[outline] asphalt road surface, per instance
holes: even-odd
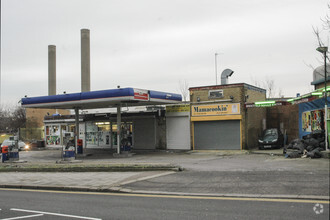
[[[48,191],[42,191],[11,189],[0,189],[0,219],[37,219],[89,219],[93,220],[100,219],[300,219],[329,219],[329,201],[300,200],[279,199],[212,197],[176,196],[147,195],[143,194],[135,194],[72,192]]]
[[[329,172],[325,171],[315,171],[313,172],[297,171],[235,171],[185,171],[154,178],[135,182],[121,186],[124,188],[136,191],[172,192],[200,193],[209,194],[238,194],[261,195],[276,195],[289,196],[298,195],[329,196]]]

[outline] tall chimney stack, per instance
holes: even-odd
[[[54,45],[48,45],[48,95],[56,95],[56,46]]]
[[[81,90],[82,92],[86,92],[90,91],[90,30],[88,29],[81,29]]]

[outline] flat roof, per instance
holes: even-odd
[[[30,97],[26,97],[21,99],[21,106],[27,108],[37,108],[60,109],[73,109],[77,108],[82,109],[109,108],[118,106],[118,104],[124,104],[124,106],[139,106],[154,105],[173,104],[182,102],[182,96],[179,94],[170,93],[148,90],[133,88],[120,88],[116,89],[112,89],[95,91],[75,93],[65,94],[46,96]]]
[[[266,90],[262,88],[245,83],[232,83],[234,84],[230,84],[214,85],[204,86],[194,87],[190,87],[189,89],[190,91],[201,90],[206,90],[221,89],[226,88],[241,87],[245,87],[249,89],[255,90],[261,92],[266,93]]]

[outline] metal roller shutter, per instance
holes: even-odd
[[[134,140],[134,149],[155,149],[156,134],[155,131],[155,119],[153,118],[142,118],[140,119],[135,119],[133,122],[134,131],[133,129]]]
[[[167,125],[166,133],[167,145],[167,149],[175,149],[186,150],[190,150],[190,129],[189,124],[190,122],[189,117],[185,116],[187,117],[167,117],[166,120],[166,127]]]
[[[240,143],[241,145],[240,136],[240,120],[227,120],[225,121],[210,121],[194,122],[194,142],[195,150],[211,149],[224,150],[241,150]]]

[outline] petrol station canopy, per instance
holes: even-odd
[[[30,97],[26,97],[21,99],[21,103],[22,107],[31,108],[65,109],[85,109],[108,108],[115,107],[120,104],[124,106],[137,106],[156,105],[171,104],[180,103],[182,100],[182,96],[179,94],[170,93],[148,90],[133,88],[120,88],[116,89],[112,89],[95,91],[75,93],[65,94],[46,96]]]

